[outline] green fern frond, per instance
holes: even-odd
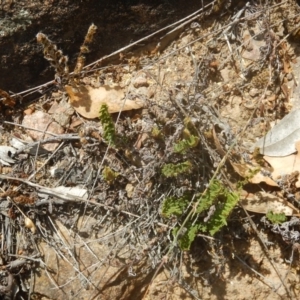
[[[182,154],[186,153],[188,149],[194,148],[198,145],[199,141],[199,138],[193,135],[191,135],[185,139],[182,140],[175,144],[173,149],[175,153],[182,153]]]
[[[273,224],[281,224],[287,220],[287,218],[285,214],[283,213],[273,213],[273,211],[271,211],[266,214],[266,218]]]
[[[240,198],[240,196],[238,193],[230,192],[226,189],[224,195],[224,203],[220,202],[218,204],[216,210],[207,223],[207,231],[212,235],[213,235],[219,231],[223,226],[227,225],[227,220],[230,214],[234,208],[237,204]]]
[[[201,196],[201,199],[197,208],[196,212],[200,214],[202,212],[208,209],[217,201],[220,196],[224,195],[224,188],[220,181],[216,180],[214,181],[213,181],[205,194],[206,195]]]
[[[198,231],[199,231],[199,226],[196,224],[194,224],[188,223],[184,229],[184,234],[180,233],[178,237],[178,244],[180,248],[181,249],[185,251],[185,250],[189,250],[192,243],[195,239]],[[174,238],[177,236],[179,229],[179,227],[175,227],[172,231]]]
[[[184,196],[179,198],[173,197],[168,197],[164,199],[162,204],[161,211],[161,215],[164,217],[168,218],[173,215],[177,216],[181,216],[186,209],[189,203],[189,198],[186,196]]]
[[[188,161],[186,161],[181,163],[175,164],[165,164],[162,169],[162,174],[166,177],[177,177],[179,174],[188,173],[190,172],[192,168],[192,164]]]
[[[110,114],[108,110],[108,106],[106,104],[102,104],[101,106],[99,115],[100,119],[103,129],[103,137],[106,142],[113,146],[116,144],[116,137],[115,126]]]

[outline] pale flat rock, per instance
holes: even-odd
[[[138,76],[138,77],[134,79],[133,86],[136,88],[144,87],[148,87],[149,85],[149,83],[146,77],[146,75],[147,74],[143,73]]]
[[[48,132],[57,135],[63,134],[64,130],[62,126],[55,122],[50,115],[41,111],[37,111],[32,114],[24,116],[23,120],[22,125],[28,128],[27,132],[30,137],[36,141],[43,140],[50,138],[53,138],[53,135],[45,133]],[[41,145],[41,147],[47,150],[52,152],[58,147],[59,143],[50,143]],[[35,130],[29,130],[31,129],[37,129]]]
[[[62,126],[67,126],[70,122],[72,114],[73,116],[74,111],[73,107],[66,101],[62,100],[63,101],[57,102],[55,101],[49,110],[48,113],[52,115],[53,119]]]

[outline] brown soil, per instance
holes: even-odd
[[[28,43],[28,66],[20,73],[23,89],[44,82],[38,75],[42,73],[45,79],[54,72],[36,44],[35,33],[40,30],[47,34],[71,59],[73,65],[88,26],[93,22],[100,28],[88,59],[96,61],[75,78],[63,73],[61,79],[68,80],[68,88],[54,84],[31,104],[14,105],[13,100],[4,94],[1,146],[12,145],[11,140],[17,137],[24,142],[43,141],[33,145],[30,151],[21,151],[14,156],[0,152],[1,164],[1,188],[2,244],[0,293],[8,298],[19,297],[37,299],[216,299],[300,299],[299,231],[298,214],[294,216],[295,224],[285,231],[263,219],[265,212],[248,209],[250,217],[239,201],[221,229],[213,236],[208,227],[216,209],[228,200],[224,197],[191,220],[202,225],[186,251],[185,229],[190,235],[193,224],[184,221],[187,214],[197,203],[190,195],[202,194],[226,154],[230,153],[217,178],[227,192],[234,190],[242,198],[238,185],[243,184],[244,193],[270,192],[274,197],[287,198],[287,194],[296,196],[299,191],[290,180],[286,186],[271,187],[264,183],[252,184],[234,170],[234,165],[249,167],[252,163],[253,145],[275,121],[280,119],[300,103],[294,79],[300,74],[299,35],[296,31],[299,8],[294,0],[261,5],[240,1],[237,6],[218,1],[197,18],[166,35],[171,28],[152,38],[145,39],[142,46],[119,51],[114,57],[114,64],[96,60],[109,53],[187,13],[182,9],[188,2],[179,1],[176,7],[166,2],[160,5],[151,1],[137,4],[98,4],[94,1],[79,2],[69,1],[48,2],[48,9],[32,2],[32,8],[42,12],[40,17],[51,24],[44,28],[35,20],[18,30],[31,30],[31,41],[22,36],[24,44]],[[103,119],[89,119],[91,105],[106,86],[108,90],[123,90],[128,100],[144,102],[144,108],[112,115],[118,139],[116,146],[108,145]],[[164,175],[162,169],[168,164],[179,164],[184,161],[190,162],[190,169],[173,177]],[[187,152],[176,152],[174,146],[194,135],[202,138],[186,148]],[[176,200],[169,215],[165,200],[172,197]],[[173,229],[183,224],[183,228],[175,242]],[[76,96],[81,87],[85,89],[84,97],[77,102]],[[244,9],[237,23],[232,23],[233,15]],[[15,86],[11,76],[7,79],[6,88]],[[52,26],[54,16],[65,25]],[[115,108],[117,100],[111,97],[107,102]],[[43,140],[54,137],[54,141],[44,145]],[[6,12],[20,6],[4,6]],[[14,56],[22,63],[27,56]],[[14,35],[7,32],[6,44]],[[100,42],[102,53],[94,50]],[[101,18],[94,7],[101,7]],[[62,19],[64,9],[69,18]],[[36,70],[29,69],[34,60]],[[184,203],[186,194],[189,198],[188,205]],[[156,49],[158,40],[164,45]],[[187,7],[191,11],[201,8],[197,7]],[[299,202],[292,202],[299,210]],[[16,124],[7,123],[7,118]]]

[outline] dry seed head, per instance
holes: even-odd
[[[85,37],[85,39],[83,45],[87,44],[92,42],[95,32],[96,34],[97,26],[93,24],[91,24]]]
[[[69,74],[69,68],[67,64],[66,64],[64,68],[64,71],[62,71],[66,74]]]
[[[56,71],[55,78],[60,80],[58,81],[63,81],[63,80],[67,81],[69,77],[69,69],[67,64],[68,60],[68,57],[63,55],[62,51],[57,49],[57,46],[51,41],[50,41],[46,35],[42,33],[38,33],[36,36],[37,40],[38,43],[42,44],[42,45],[44,49],[44,55],[45,59],[47,59],[55,70]]]
[[[88,53],[89,52],[89,48],[85,45],[82,45],[80,48],[80,52],[83,53]]]
[[[68,61],[68,57],[66,56],[62,56],[59,60],[59,64],[66,64]]]
[[[97,28],[94,24],[90,25],[90,26],[86,35],[83,43],[80,48],[80,52],[78,56],[76,65],[74,70],[74,74],[77,75],[81,72],[84,66],[85,62],[85,58],[83,54],[85,54],[89,52],[88,44],[92,42],[93,38]]]
[[[74,70],[74,74],[79,74],[83,68],[85,63],[85,57],[82,55],[81,55],[77,58],[77,62]]]
[[[48,42],[50,42],[46,36],[46,35],[40,32],[36,35],[37,41],[39,43],[44,44]]]

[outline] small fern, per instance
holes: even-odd
[[[106,104],[102,104],[99,115],[100,119],[103,129],[103,137],[106,142],[113,146],[115,146],[116,142],[116,135],[114,123],[108,110],[108,106]]]
[[[217,180],[216,180],[211,183],[211,184],[205,195],[201,196],[202,197],[198,206],[196,212],[200,214],[201,213],[206,210],[207,210],[215,203],[219,196],[223,195],[224,193],[224,188],[222,184]]]
[[[239,201],[240,197],[238,193],[229,192],[227,189],[224,189],[223,201],[218,203],[217,206],[216,210],[207,223],[206,226],[207,227],[205,231],[207,231],[212,235],[213,235],[219,231],[223,226],[227,225],[227,220],[230,214]]]
[[[186,161],[181,163],[175,164],[165,164],[162,169],[162,174],[166,177],[177,177],[179,174],[188,173],[190,172],[192,168],[192,164],[188,161]]]
[[[198,231],[199,231],[199,225],[195,224],[188,223],[184,229],[184,232],[179,234],[178,239],[178,244],[181,249],[185,251],[190,249],[190,247],[192,243],[195,239]],[[175,227],[172,232],[174,239],[177,235],[179,230],[179,227]]]
[[[173,215],[180,217],[186,209],[189,203],[189,199],[188,196],[184,196],[179,198],[173,197],[168,197],[164,199],[162,204],[161,211],[161,215],[164,217],[168,218]]]
[[[119,173],[118,172],[114,172],[110,167],[106,166],[105,166],[102,172],[102,175],[105,181],[109,184],[113,184],[113,183],[118,176],[119,176]]]
[[[160,129],[156,126],[155,125],[152,129],[151,134],[154,139],[162,139],[163,137],[163,135]]]
[[[190,247],[196,236],[197,232],[201,231],[203,232],[207,232],[211,235],[216,234],[223,226],[227,225],[227,221],[230,214],[239,201],[240,197],[239,192],[232,192],[228,189],[218,180],[214,180],[210,185],[208,189],[204,195],[199,195],[194,202],[190,203],[191,199],[190,195],[186,195],[180,198],[170,197],[165,198],[162,205],[161,215],[164,217],[169,217],[173,215],[179,218],[184,217],[184,214],[190,214],[188,207],[194,208],[197,202],[199,203],[196,209],[197,217],[194,221],[190,219],[184,226],[184,232],[181,232],[178,237],[178,245],[183,250],[188,250]],[[214,205],[215,209],[209,216],[206,221],[200,219],[201,214],[209,210]],[[178,233],[179,227],[174,227],[173,234],[175,238]]]
[[[188,150],[197,146],[199,142],[199,138],[193,135],[191,135],[185,139],[182,140],[175,144],[173,149],[175,153],[181,153],[183,154],[187,152],[187,150]]]
[[[287,220],[287,219],[284,213],[274,213],[271,211],[266,214],[266,218],[273,224],[281,224]]]

